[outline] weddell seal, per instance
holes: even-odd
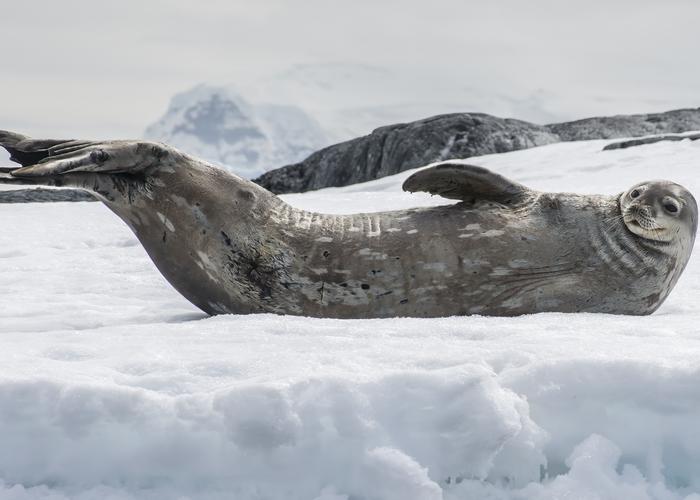
[[[695,238],[698,214],[695,198],[680,185],[666,181],[643,182],[616,196],[537,192],[483,168],[449,161],[418,170],[404,182],[404,191],[424,191],[460,202],[450,205],[377,213],[328,215],[296,209],[258,185],[161,144],[139,141],[94,142],[30,139],[14,133],[0,132],[0,143],[22,167],[6,168],[0,174],[0,182],[80,188],[91,192],[132,229],[161,273],[186,298],[208,314],[274,313],[340,318],[366,318],[404,316],[431,317],[473,314],[507,316],[548,311],[614,313],[639,315],[652,313],[666,299],[688,261]]]

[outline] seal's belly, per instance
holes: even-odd
[[[440,316],[471,314],[510,315],[551,310],[578,310],[586,301],[577,285],[582,278],[582,269],[591,263],[571,258],[572,252],[565,233],[543,232],[544,221],[531,217],[526,221],[509,211],[450,210],[446,207],[402,215],[388,214],[336,217],[312,238],[303,232],[291,246],[297,251],[290,275],[291,289],[305,314],[334,317]]]
[[[566,224],[540,211],[491,208],[487,210],[450,206],[384,213],[337,216],[315,214],[284,207],[284,211],[270,213],[252,206],[244,218],[207,213],[192,218],[189,230],[171,232],[164,238],[149,230],[139,236],[147,250],[166,246],[172,250],[154,260],[163,274],[183,295],[208,313],[271,313],[343,318],[364,318],[406,316],[429,317],[476,314],[506,316],[549,311],[574,312],[583,311],[644,313],[646,305],[639,306],[625,287],[631,280],[611,274],[607,264],[590,246],[589,223]]]

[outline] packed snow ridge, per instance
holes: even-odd
[[[0,431],[0,499],[289,499],[320,500],[399,499],[700,499],[700,435],[695,430],[700,419],[700,259],[695,254],[675,290],[656,314],[646,317],[587,314],[541,314],[512,318],[456,317],[437,319],[336,320],[264,315],[206,317],[169,287],[126,226],[99,203],[6,205],[0,209]],[[658,143],[625,150],[601,151],[606,141],[557,144],[511,153],[469,159],[538,190],[617,193],[644,179],[669,178],[700,194],[700,142]],[[295,206],[327,212],[357,212],[446,203],[444,199],[400,192],[400,185],[411,171],[360,185],[285,196]]]

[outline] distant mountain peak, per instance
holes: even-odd
[[[231,143],[243,139],[257,139],[264,138],[264,136],[249,117],[241,109],[237,104],[218,93],[212,93],[208,97],[185,108],[183,115],[186,120],[174,127],[173,134],[183,133],[197,136],[209,144]]]
[[[232,87],[219,87],[202,84],[174,96],[164,116],[146,129],[146,138],[167,142],[186,152],[224,166],[243,177],[252,177],[287,163],[301,160],[319,148],[327,145],[327,139],[316,122],[301,110],[293,106],[254,105],[246,101]]]

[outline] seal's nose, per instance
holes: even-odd
[[[645,218],[647,219],[654,218],[656,213],[655,209],[652,206],[644,204],[638,204],[631,207],[633,215],[637,218]]]
[[[644,204],[646,205],[644,205],[640,206],[638,210],[640,215],[646,218],[653,218],[656,216],[656,212],[653,206]]]

